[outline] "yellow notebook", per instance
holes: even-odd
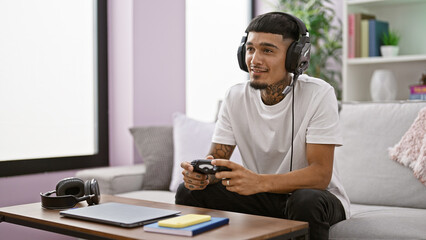
[[[210,215],[192,214],[187,214],[180,216],[171,218],[159,221],[158,224],[159,226],[163,227],[178,228],[182,228],[190,226],[211,220],[211,216]]]

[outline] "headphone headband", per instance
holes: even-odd
[[[305,36],[309,37],[309,33],[306,27],[306,26],[302,20],[290,14],[282,12],[270,12],[270,14],[274,14],[283,15],[288,17],[295,21],[298,27],[299,33],[299,37],[296,41],[300,40],[301,38],[301,37]]]

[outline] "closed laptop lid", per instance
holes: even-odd
[[[166,217],[170,217],[180,213],[180,211],[163,209],[140,206],[120,203],[112,202],[108,202],[97,205],[60,211],[60,215],[67,217],[77,218],[79,219],[97,222],[115,225],[123,227],[135,227],[154,222]]]

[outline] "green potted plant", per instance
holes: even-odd
[[[311,76],[323,79],[335,88],[337,98],[341,100],[341,83],[342,75],[341,70],[342,60],[341,62],[342,52],[342,23],[340,19],[336,18],[335,10],[332,8],[333,2],[329,0],[280,0],[270,4],[278,11],[286,12],[295,16],[302,20],[305,24],[310,34],[311,46],[311,54],[310,65],[306,73]]]
[[[382,37],[382,41],[383,45],[380,47],[381,53],[383,57],[388,57],[397,56],[399,51],[399,47],[398,45],[400,40],[400,36],[398,32],[393,30],[389,30],[389,32],[384,32]]]

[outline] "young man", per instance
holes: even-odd
[[[228,92],[223,102],[214,134],[212,146],[207,159],[212,159],[212,165],[229,167],[232,171],[219,172],[209,176],[195,172],[188,161],[181,164],[184,182],[179,187],[176,194],[176,203],[209,208],[305,221],[309,222],[311,239],[327,239],[330,226],[349,217],[349,201],[333,167],[335,146],[341,144],[337,103],[333,88],[322,80],[302,75],[292,84],[293,80],[301,73],[299,67],[306,68],[305,62],[296,67],[291,66],[296,59],[291,51],[296,51],[291,44],[305,36],[299,36],[305,27],[300,20],[290,15],[281,13],[267,13],[253,19],[246,30],[247,38],[244,44],[245,52],[244,64],[250,75],[250,81],[233,86]],[[243,160],[244,167],[228,160],[237,144]],[[309,56],[308,48],[299,53],[304,57]],[[294,117],[291,109],[294,102]]]

